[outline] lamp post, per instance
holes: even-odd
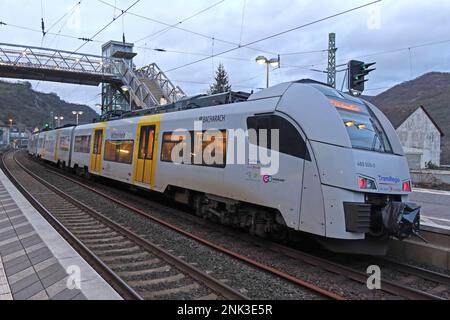
[[[61,121],[65,120],[64,119],[64,117],[62,116],[55,116],[54,119],[57,120],[57,127],[60,127],[61,125]]]
[[[85,113],[81,111],[72,111],[72,113],[75,117],[76,115],[76,123],[78,126],[79,122],[79,116],[81,116]]]
[[[267,59],[267,58],[263,56],[259,56],[255,59],[258,64],[266,64],[267,69],[266,76],[267,84],[266,82],[266,87],[269,88],[270,84],[270,75],[269,77],[270,71],[270,66],[277,67],[281,66],[280,65],[280,56],[278,56],[278,58]]]
[[[13,119],[9,119],[10,127],[11,130],[14,120]]]
[[[128,93],[129,99],[129,108],[131,112],[132,106],[132,98],[131,94],[132,94],[129,87],[127,85],[123,85],[121,88],[122,92],[126,94],[127,93]]]

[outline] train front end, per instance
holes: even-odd
[[[324,234],[317,238],[323,245],[333,251],[338,252],[383,255],[387,253],[389,240],[393,238],[402,240],[419,233],[420,223],[420,207],[408,201],[412,188],[411,179],[407,161],[395,130],[389,121],[378,108],[365,101],[320,84],[294,84],[286,94],[285,105],[280,107],[296,114],[296,118],[306,135],[317,166],[322,192],[321,199],[302,199],[302,201],[316,201],[318,209],[323,202],[324,224]],[[312,233],[319,233],[312,229]],[[306,213],[301,212],[300,217]]]

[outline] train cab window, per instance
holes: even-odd
[[[362,104],[354,104],[359,109],[350,110],[340,107],[336,108],[343,121],[343,124],[348,134],[353,148],[384,153],[392,153],[392,148],[385,132],[375,115],[371,111],[371,110]]]
[[[105,161],[121,163],[128,164],[132,164],[133,155],[134,141],[132,140],[121,141],[113,140],[107,140],[105,143],[105,152],[104,159]]]
[[[271,130],[279,130],[279,152],[295,157],[310,161],[311,160],[309,152],[305,141],[298,130],[286,119],[275,115],[265,115],[261,116],[249,117],[247,120],[248,130],[252,129],[256,131],[256,141],[252,141],[250,137],[250,143],[260,146],[265,145],[267,140],[267,148],[271,150],[272,148],[272,142],[271,140],[272,134]],[[263,137],[263,133],[267,135],[267,138]]]
[[[74,146],[74,152],[79,153],[90,153],[91,140],[91,136],[89,135],[85,135],[87,136],[77,136],[75,137]]]

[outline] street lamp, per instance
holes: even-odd
[[[14,121],[13,119],[9,119],[10,127],[11,129]]]
[[[121,88],[122,92],[126,94],[128,91],[129,101],[129,107],[131,111],[132,108],[132,94],[129,87],[127,85],[123,85]]]
[[[270,66],[277,67],[281,66],[280,65],[280,56],[278,56],[278,58],[267,59],[267,58],[263,56],[259,56],[255,59],[256,63],[261,64],[261,65],[266,64],[267,68],[267,82],[266,87],[269,88],[270,82],[269,76],[270,70]]]
[[[64,117],[62,116],[55,116],[54,119],[57,120],[57,127],[60,127],[61,125],[61,121],[65,120],[64,119]]]
[[[76,123],[78,126],[79,122],[79,116],[83,115],[85,113],[81,111],[72,111],[72,114],[76,116]]]

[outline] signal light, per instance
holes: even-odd
[[[364,91],[365,87],[365,82],[367,82],[366,76],[371,72],[377,69],[373,68],[369,68],[377,63],[365,63],[361,61],[351,60],[348,65],[349,75],[348,88],[351,93],[356,92],[360,94]]]

